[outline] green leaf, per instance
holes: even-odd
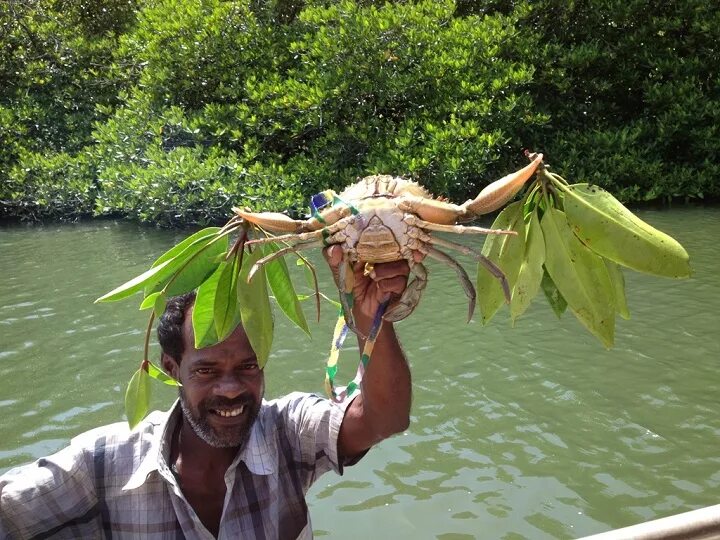
[[[146,415],[149,409],[150,393],[149,377],[147,371],[141,367],[133,375],[128,385],[125,396],[125,410],[128,422],[131,429],[135,427]]]
[[[194,347],[198,349],[218,343],[214,316],[215,310],[214,308],[219,279],[226,267],[231,265],[231,262],[222,261],[210,277],[197,289],[196,298],[193,306],[192,317],[192,321],[194,337]]]
[[[615,302],[617,313],[626,320],[630,318],[630,314],[626,300],[625,287],[625,282],[622,270],[617,264],[609,260],[604,259],[612,285],[613,285]]]
[[[172,386],[182,386],[178,381],[167,374],[156,366],[151,362],[148,362],[147,366],[148,370],[148,375],[152,378],[167,385]]]
[[[546,257],[545,266],[554,283],[579,321],[608,348],[612,346],[614,337],[615,310],[614,291],[606,266],[602,258],[590,250],[573,234],[563,212],[554,208],[549,208],[543,217],[541,224],[546,246]]]
[[[160,318],[163,314],[166,308],[167,304],[167,296],[163,294],[158,296],[154,304],[153,308],[156,318]]]
[[[166,252],[157,259],[156,259],[152,265],[154,267],[166,261],[176,257],[192,244],[199,240],[214,237],[221,229],[218,227],[208,227],[197,232],[186,238]]]
[[[552,280],[545,267],[543,267],[543,274],[541,283],[541,287],[551,307],[559,320],[567,309],[567,302],[557,288]]]
[[[207,236],[195,240],[177,255],[160,262],[156,261],[150,269],[99,298],[94,302],[109,302],[124,299],[144,289],[145,297],[162,289],[169,279],[182,268],[189,259],[194,256],[210,242],[213,237]],[[193,283],[192,287],[181,292],[186,292],[198,286],[203,279],[196,283],[199,274],[206,269],[206,253],[197,257],[201,260],[196,267],[194,259],[183,271],[181,275],[166,293],[171,295],[180,294],[179,290]],[[220,250],[227,249],[227,239],[224,237],[207,250],[214,255]],[[183,276],[186,270],[188,270],[187,276]]]
[[[308,288],[315,291],[316,285],[315,276],[313,272],[313,268],[307,263],[302,259],[298,258],[296,261],[296,264],[304,268],[305,281]]]
[[[237,289],[238,299],[242,323],[251,345],[257,357],[258,363],[262,369],[269,358],[273,337],[273,322],[266,281],[265,269],[260,267],[249,284],[247,280],[248,274],[254,263],[261,258],[262,253],[258,248],[249,253],[245,252],[243,259],[243,264],[238,278]]]
[[[97,299],[94,303],[103,302],[110,302],[120,300],[130,296],[143,289],[144,286],[149,283],[155,283],[164,278],[160,277],[166,275],[173,270],[168,270],[174,260],[168,260],[155,267],[151,268],[145,272]]]
[[[264,265],[269,285],[276,300],[281,309],[289,319],[310,337],[310,331],[299,301],[298,296],[292,283],[287,265],[283,257],[280,257]],[[279,250],[277,245],[273,243],[263,245],[263,255],[266,256]]]
[[[488,235],[483,246],[482,254],[500,267],[506,276],[511,292],[517,279],[525,249],[525,229],[522,202],[518,201],[507,206],[498,216],[492,225],[492,229],[509,229],[517,232],[517,236],[511,235]],[[505,301],[505,296],[500,281],[483,266],[478,263],[477,288],[478,303],[481,313],[481,318],[483,325],[487,324]]]
[[[153,293],[145,298],[140,306],[140,310],[143,310],[152,308],[157,318],[161,317],[165,310],[167,302],[167,296],[160,291]]]
[[[144,310],[154,308],[157,298],[163,293],[159,292],[151,294],[144,298],[144,299],[140,306],[139,310]]]
[[[216,289],[213,313],[216,333],[218,341],[222,341],[228,337],[235,329],[240,322],[240,315],[238,307],[237,293],[238,267],[238,257],[236,255],[229,264],[225,264],[219,277]]]
[[[544,271],[543,266],[545,259],[545,244],[537,211],[533,212],[527,227],[527,238],[525,244],[525,252],[513,293],[511,304],[511,316],[514,324],[515,320],[525,312],[539,291]]]
[[[145,291],[146,295],[162,289],[169,283],[166,292],[167,296],[173,296],[186,293],[198,287],[212,274],[219,264],[216,260],[217,256],[226,252],[228,248],[228,240],[227,236],[215,240],[214,236],[207,236],[196,240],[178,255],[173,260],[174,273],[162,282],[146,286]]]
[[[665,277],[681,278],[690,276],[689,256],[685,250],[675,239],[651,226],[636,216],[608,192],[598,187],[585,184],[574,184],[565,191],[565,209],[568,221],[574,232],[583,243],[595,252],[612,261],[638,271]]]

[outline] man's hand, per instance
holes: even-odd
[[[401,295],[405,288],[410,270],[406,260],[375,264],[373,270],[369,275],[365,275],[365,264],[361,262],[354,264],[354,281],[353,294],[354,298],[353,315],[361,326],[359,329],[364,332],[370,328],[365,325],[372,320],[380,304],[391,299],[396,299]],[[339,278],[339,269],[342,262],[342,250],[340,246],[331,246],[323,252],[332,272],[336,283],[340,289]]]
[[[357,456],[376,443],[396,433],[403,431],[408,428],[411,397],[411,379],[408,365],[391,323],[386,322],[381,328],[361,385],[361,394],[355,398],[346,411],[338,439],[338,452],[342,459]],[[410,271],[406,260],[374,265],[370,273],[365,276],[365,264],[355,263],[353,292],[354,298],[353,313],[358,332],[368,335],[374,317],[381,303],[396,300],[404,291]],[[338,285],[339,271],[342,262],[342,250],[340,246],[332,246],[323,252]],[[364,338],[358,335],[360,351],[364,346]]]

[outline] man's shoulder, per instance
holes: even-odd
[[[286,414],[301,410],[306,407],[321,406],[332,407],[332,402],[326,398],[314,393],[296,392],[298,391],[270,400],[263,400],[260,412],[264,415],[279,415]]]
[[[325,423],[335,423],[339,425],[351,400],[344,403],[336,403],[323,396],[313,393],[294,392],[268,401],[263,400],[259,416],[261,429],[273,429],[277,427],[284,427],[291,431],[311,429]]]
[[[71,446],[94,451],[99,447],[118,446],[125,444],[136,444],[144,439],[151,440],[163,429],[169,417],[170,411],[153,411],[135,427],[131,429],[126,421],[113,423],[93,428],[74,437],[71,441]]]

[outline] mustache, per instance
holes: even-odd
[[[215,397],[204,401],[202,404],[203,408],[207,409],[226,408],[235,408],[246,405],[254,405],[254,399],[247,397],[241,397],[232,399],[220,397]]]

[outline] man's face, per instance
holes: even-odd
[[[179,366],[170,359],[170,365],[174,375],[183,385],[180,389],[181,404],[184,415],[196,434],[210,446],[221,448],[240,447],[245,443],[259,411],[264,391],[264,373],[258,366],[255,354],[242,327],[238,326],[224,342],[202,349],[195,349],[190,309],[186,315],[183,327],[184,352]]]

